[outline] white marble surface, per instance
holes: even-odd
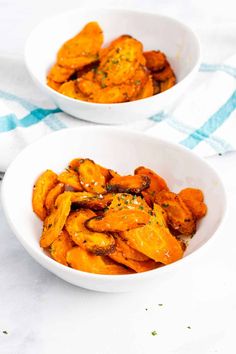
[[[234,224],[236,209],[236,152],[208,159],[222,176],[228,195],[229,212],[221,234],[215,241],[208,253],[195,261],[191,268],[160,285],[154,283],[151,290],[125,294],[107,294],[91,292],[75,287],[62,281],[38,265],[26,252],[9,229],[0,204],[0,354],[66,354],[72,353],[95,354],[167,354],[209,354],[213,353],[228,354],[236,353],[235,333],[236,323],[236,286],[235,282],[236,262],[236,241]],[[232,39],[235,34],[232,30],[235,26],[235,1],[218,2],[214,1],[150,1],[120,1],[99,1],[100,6],[127,7],[140,7],[165,13],[190,23],[198,32],[203,44],[205,59],[219,61],[235,53],[236,47],[232,47]],[[22,56],[24,42],[32,27],[45,16],[65,9],[85,5],[94,6],[95,1],[77,1],[69,0],[59,3],[58,1],[0,0],[0,54]],[[223,49],[217,46],[217,36],[225,36]],[[150,335],[153,330],[158,331],[156,336]],[[224,25],[224,33],[220,32]]]

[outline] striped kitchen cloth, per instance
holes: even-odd
[[[207,156],[224,153],[236,149],[236,54],[223,64],[202,63],[196,79],[177,105],[168,112],[164,112],[137,123],[127,124],[128,128],[143,131],[153,136],[157,136],[173,142],[179,143],[203,156]],[[21,59],[0,57],[0,171],[4,171],[20,150],[30,143],[50,132],[64,128],[88,124],[90,123],[76,119],[60,111],[34,84],[28,74]]]

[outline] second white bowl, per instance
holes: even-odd
[[[93,122],[107,124],[121,124],[144,119],[160,112],[179,100],[181,96],[193,79],[199,67],[200,59],[200,45],[197,37],[191,29],[177,20],[161,15],[126,10],[106,9],[77,9],[48,19],[37,26],[33,31],[26,44],[25,53],[26,65],[32,77],[36,82],[53,101],[61,109],[72,116]],[[55,91],[46,85],[46,76],[49,69],[56,59],[56,53],[62,44],[81,30],[84,25],[91,21],[97,21],[103,30],[105,38],[105,45],[115,38],[123,34],[129,34],[141,41],[144,46],[144,50],[160,50],[165,53],[176,74],[178,83],[170,89],[160,94],[137,101],[115,104],[99,104],[80,101],[63,95]]]

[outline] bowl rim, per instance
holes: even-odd
[[[68,128],[57,131],[47,135],[30,144],[23,149],[11,163],[8,168],[3,179],[1,189],[1,197],[4,213],[8,223],[16,237],[31,256],[40,264],[45,268],[55,274],[53,268],[56,268],[59,272],[78,275],[78,279],[81,278],[102,281],[106,280],[115,281],[121,281],[126,280],[135,281],[144,278],[150,277],[170,271],[174,268],[178,267],[194,258],[207,249],[212,242],[216,239],[219,234],[227,214],[227,197],[224,185],[217,171],[209,163],[192,151],[181,145],[167,141],[158,137],[153,137],[141,132],[133,131],[129,129],[106,126],[99,126],[92,125],[88,126],[73,128]],[[8,181],[8,176],[13,168],[16,161],[34,146],[43,144],[45,140],[50,140],[51,136],[70,134],[70,132],[75,130],[82,131],[92,131],[96,130],[102,132],[112,133],[116,132],[129,135],[132,135],[137,138],[146,136],[153,141],[165,144],[196,159],[207,166],[215,176],[217,179],[222,192],[221,201],[224,206],[220,222],[216,230],[205,243],[192,253],[184,257],[177,261],[152,270],[140,273],[117,275],[95,274],[74,269],[63,265],[54,260],[44,253],[40,246],[37,250],[21,237],[22,232],[18,231],[10,215],[10,209],[7,201]]]
[[[201,45],[199,37],[193,29],[185,23],[177,19],[170,16],[151,12],[152,11],[143,11],[139,9],[132,10],[128,9],[114,8],[108,8],[104,7],[100,8],[90,8],[87,7],[83,8],[76,8],[72,10],[61,12],[53,16],[49,16],[35,26],[28,37],[25,43],[24,52],[24,60],[28,71],[34,80],[50,94],[54,95],[60,99],[61,98],[65,99],[68,103],[72,102],[80,104],[84,106],[99,107],[117,106],[122,107],[134,105],[140,102],[144,102],[148,103],[152,100],[156,100],[161,97],[168,97],[170,94],[170,92],[174,92],[191,76],[199,69],[202,55]],[[87,12],[92,10],[93,12],[100,11],[104,11],[120,13],[127,13],[135,15],[137,14],[141,14],[153,17],[162,18],[174,23],[183,28],[192,35],[192,39],[196,40],[195,41],[195,45],[197,50],[197,55],[195,59],[195,63],[192,68],[186,76],[169,89],[156,95],[144,98],[138,100],[118,103],[100,103],[90,102],[84,101],[67,96],[60,93],[54,90],[46,84],[46,81],[42,82],[34,73],[31,67],[31,61],[29,60],[30,44],[35,33],[41,27],[49,22],[54,19],[59,19],[65,16],[69,16],[75,12]]]

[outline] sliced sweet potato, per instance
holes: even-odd
[[[168,224],[175,230],[182,234],[187,235],[193,235],[196,230],[196,223],[192,213],[188,208],[183,201],[181,197],[174,193],[169,191],[162,190],[157,194],[155,198],[155,202],[157,203],[166,211]]]
[[[102,45],[103,41],[103,33],[100,27],[97,22],[90,22],[84,26],[84,27],[76,36],[65,42],[59,51],[57,57],[57,61],[60,66],[76,69],[80,69],[87,65],[97,61],[98,57],[98,53]]]
[[[154,51],[148,51],[143,53],[144,56],[146,60],[146,67],[152,72],[159,71],[163,69],[165,67],[166,63],[166,58],[165,54],[160,51],[156,51],[152,50]]]
[[[145,59],[142,52],[142,45],[140,42],[128,35],[123,35],[112,42],[107,49],[103,50],[102,55],[100,55],[100,64],[96,73],[96,79],[102,86],[119,85],[125,82],[130,79],[134,76],[136,70],[140,64],[145,66]]]
[[[58,181],[59,181],[71,187],[77,191],[83,191],[83,188],[81,184],[80,185],[80,180],[78,174],[73,170],[67,169],[58,175]]]
[[[53,259],[60,263],[64,265],[67,265],[66,257],[67,253],[73,246],[74,245],[69,235],[66,230],[62,230],[61,232],[54,242],[51,244],[50,249],[50,253]]]
[[[75,243],[81,247],[97,255],[105,255],[109,254],[113,252],[115,248],[115,241],[113,237],[109,234],[97,232],[92,232],[85,227],[85,222],[96,215],[95,213],[88,209],[81,210],[71,213],[66,222],[66,229]]]
[[[107,185],[107,191],[112,192],[125,193],[138,194],[150,186],[150,179],[148,176],[142,175],[137,175],[131,176],[133,175],[129,175],[127,176],[120,176],[112,178]]]
[[[48,214],[50,214],[55,204],[55,202],[58,196],[63,193],[65,189],[65,185],[62,183],[57,183],[56,186],[51,189],[48,193],[46,197],[45,204]]]
[[[72,76],[75,71],[75,69],[67,68],[61,66],[57,64],[54,64],[51,68],[48,73],[47,78],[54,81],[58,83],[62,83],[66,81]]]
[[[84,189],[88,192],[94,193],[97,194],[102,194],[106,193],[105,184],[105,178],[101,171],[100,167],[94,163],[95,162],[89,159],[84,159],[82,162],[81,160],[78,169],[80,183]]]
[[[120,233],[120,236],[125,239],[128,244],[133,248],[144,254],[155,261],[165,264],[169,264],[183,257],[183,251],[181,245],[177,239],[172,235],[166,225],[165,218],[162,209],[159,205],[154,204],[154,212],[151,218],[149,223],[142,227],[137,228],[132,230]]]
[[[41,220],[44,220],[47,214],[47,212],[45,207],[45,203],[46,197],[48,193],[57,183],[57,174],[50,170],[47,170],[41,174],[38,178],[34,186],[33,191],[32,200],[32,204],[33,210],[36,214]]]
[[[55,203],[55,207],[54,207],[52,212],[49,216],[48,215],[44,221],[43,230],[40,240],[40,246],[44,248],[45,248],[49,247],[52,243],[58,237],[64,226],[68,215],[70,214],[71,200],[70,196],[68,193],[64,193],[60,195],[59,195]]]
[[[205,203],[204,202],[204,196],[201,190],[193,188],[188,188],[181,190],[179,193],[179,195],[183,201],[192,213],[194,217],[198,220],[206,215],[207,211],[207,207]]]
[[[148,168],[141,166],[137,168],[134,170],[135,175],[144,175],[149,177],[150,179],[150,186],[142,193],[149,206],[151,203],[151,207],[155,199],[156,194],[160,192],[162,190],[169,190],[169,189],[164,179],[152,170]]]
[[[121,210],[110,210],[102,216],[96,216],[86,221],[85,226],[90,230],[98,232],[117,232],[124,231],[139,227],[147,224],[151,216],[146,212],[142,210],[123,209]]]
[[[97,256],[91,253],[80,247],[74,247],[67,252],[67,263],[73,268],[81,271],[98,274],[118,275],[119,274],[128,274],[132,273],[132,271],[116,263],[107,256]]]

